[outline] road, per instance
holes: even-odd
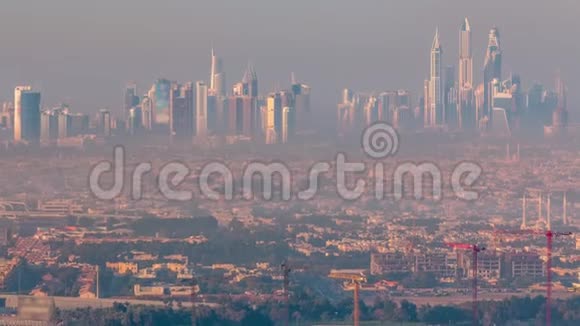
[[[63,297],[55,296],[50,298],[54,298],[55,306],[60,309],[70,310],[72,309],[89,307],[94,308],[103,308],[112,307],[114,303],[128,303],[132,305],[165,306],[165,305],[162,301],[152,300],[127,299],[125,298],[106,298],[94,299],[74,297]],[[6,307],[11,308],[16,308],[18,304],[18,295],[8,294],[0,294],[0,298],[6,299]],[[220,306],[218,304],[210,303],[196,303],[196,305],[203,306],[207,306],[213,308]],[[191,303],[186,301],[181,303],[183,307],[191,307]],[[20,296],[23,297],[32,297],[30,296]]]
[[[388,298],[394,301],[399,302],[406,300],[419,306],[424,305],[459,305],[465,303],[471,302],[473,296],[469,295],[463,295],[454,294],[447,296],[409,296],[395,297],[395,296]],[[546,294],[543,292],[521,292],[517,293],[478,293],[478,301],[499,301],[513,297],[524,297],[528,296],[533,297]],[[579,295],[576,293],[562,292],[554,292],[552,296],[555,299],[568,299]]]

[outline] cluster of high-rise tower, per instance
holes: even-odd
[[[206,137],[217,136],[228,136],[259,140],[263,140],[267,143],[285,143],[290,141],[295,134],[297,127],[302,126],[310,112],[310,87],[293,81],[289,90],[277,91],[264,96],[259,95],[258,78],[252,66],[248,67],[241,81],[234,84],[230,93],[226,89],[226,80],[222,61],[212,49],[210,80],[209,85],[202,81],[181,84],[163,79],[157,80],[150,90],[140,98],[134,85],[127,86],[125,96],[125,108],[127,119],[128,133],[135,134],[150,131],[160,133],[168,132],[174,139],[195,139],[203,142]]]
[[[472,30],[467,17],[461,25],[459,36],[459,63],[457,72],[454,65],[444,67],[443,62],[444,53],[438,29],[435,34],[430,51],[430,67],[429,78],[425,80],[422,95],[415,106],[411,106],[409,91],[383,92],[359,94],[347,89],[338,108],[339,130],[344,133],[363,127],[377,120],[389,121],[397,128],[418,128],[454,130],[475,130],[497,134],[510,134],[516,130],[532,129],[547,132],[563,131],[567,124],[566,87],[558,76],[556,91],[549,91],[539,84],[534,84],[527,93],[523,89],[520,77],[513,73],[507,80],[502,80],[502,53],[499,30],[495,27],[490,30],[483,68],[483,80],[480,84],[474,82]],[[407,94],[401,99],[395,94]]]
[[[259,94],[257,74],[251,64],[247,69],[241,81],[235,84],[228,93],[222,61],[212,49],[210,80],[209,85],[202,81],[181,84],[167,79],[158,79],[144,95],[140,96],[136,84],[129,84],[125,89],[123,111],[115,119],[109,110],[102,110],[91,120],[89,115],[74,113],[65,105],[45,110],[41,108],[40,92],[32,90],[31,86],[20,86],[15,89],[14,103],[5,103],[0,114],[0,126],[13,130],[14,141],[19,142],[53,144],[64,138],[88,135],[100,136],[123,135],[143,135],[147,134],[168,135],[174,140],[188,142],[195,141],[203,142],[215,136],[224,136],[234,140],[243,139],[262,141],[273,144],[290,142],[298,129],[307,124],[310,111],[310,87],[294,80],[288,90],[276,91],[264,96]]]

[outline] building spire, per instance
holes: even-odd
[[[525,190],[523,195],[522,202],[522,220],[521,229],[523,230],[527,228],[526,213],[526,195]]]
[[[253,80],[257,79],[257,75],[253,66],[251,62],[248,62],[248,65],[244,75],[243,80],[245,82],[249,82]]]
[[[440,44],[438,28],[437,26],[436,31],[432,46],[432,49],[438,49],[440,48]]]
[[[467,17],[465,17],[464,21],[461,28],[462,31],[471,31],[471,29],[469,21]]]
[[[212,41],[211,48],[211,58],[210,77],[210,90],[215,91],[216,84],[215,77],[216,79],[217,67],[217,60]]]

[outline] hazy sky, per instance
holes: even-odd
[[[576,0],[498,0],[478,1],[456,0],[297,0],[289,1],[265,0],[108,0],[90,1],[68,0],[4,0],[0,14],[0,100],[11,100],[13,87],[19,84],[30,84],[42,90],[44,104],[49,106],[65,101],[78,111],[89,112],[105,107],[118,110],[122,103],[122,88],[127,81],[135,80],[143,93],[158,76],[179,81],[209,80],[209,50],[212,43],[223,59],[229,85],[240,79],[248,61],[253,63],[259,76],[261,92],[269,91],[277,84],[285,87],[289,82],[291,72],[313,87],[315,110],[334,110],[341,88],[346,87],[361,90],[411,89],[415,99],[428,72],[429,50],[436,26],[439,26],[444,52],[444,65],[457,65],[458,30],[464,16],[470,17],[473,33],[476,78],[480,81],[488,30],[494,25],[499,26],[504,54],[504,70],[506,77],[511,71],[521,73],[526,89],[535,80],[552,87],[558,67],[569,87],[571,111],[580,103],[580,40],[577,33],[580,29],[580,2]]]

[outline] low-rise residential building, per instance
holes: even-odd
[[[106,262],[106,267],[112,270],[116,273],[121,275],[132,274],[137,274],[139,271],[138,265],[136,263],[128,262]]]

